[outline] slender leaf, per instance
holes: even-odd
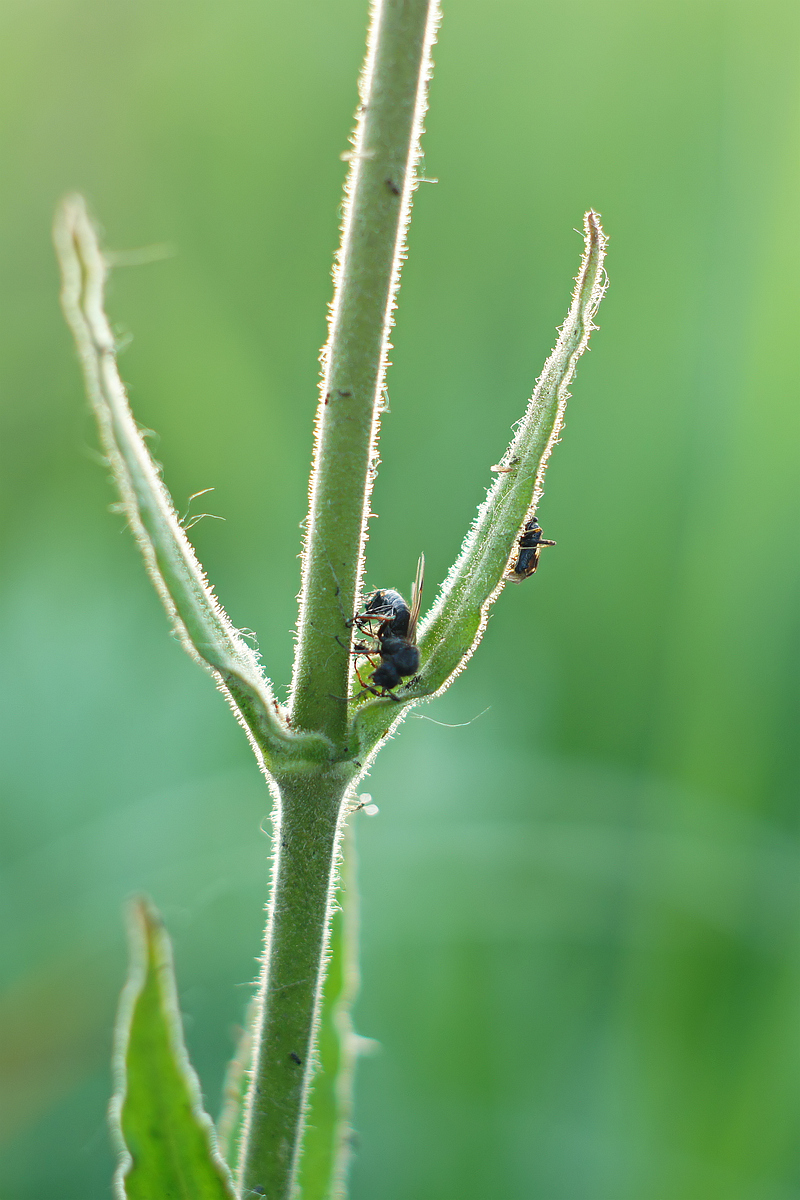
[[[584,251],[569,310],[555,346],[544,367],[516,433],[496,471],[495,479],[432,609],[420,626],[419,639],[422,661],[419,675],[397,693],[396,699],[369,700],[361,705],[355,719],[364,754],[370,754],[401,714],[399,705],[442,692],[462,669],[480,641],[487,622],[489,609],[511,575],[510,568],[518,552],[518,539],[526,521],[532,517],[541,496],[546,465],[562,428],[569,389],[579,359],[587,347],[595,315],[607,287],[604,266],[606,240],[598,214],[590,210],[584,217]]]
[[[107,265],[81,195],[68,196],[59,207],[54,227],[54,241],[62,273],[62,307],[74,337],[82,364],[87,393],[96,417],[101,443],[121,497],[122,505],[153,582],[182,645],[196,659],[212,670],[252,738],[257,755],[270,767],[272,756],[285,758],[299,752],[306,758],[327,757],[328,749],[325,739],[304,737],[291,733],[255,654],[239,634],[216,599],[177,516],[175,508],[131,412],[116,363],[114,338],[103,306]]]
[[[184,1048],[174,980],[170,941],[155,909],[141,898],[132,906],[131,967],[118,1018],[115,1067],[118,1086],[111,1104],[110,1119],[121,1157],[115,1179],[115,1194],[119,1200],[231,1200],[235,1195],[230,1173],[216,1150],[212,1123],[202,1108],[200,1089]]]

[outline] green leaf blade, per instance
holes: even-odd
[[[392,699],[368,699],[361,704],[353,720],[363,756],[367,758],[403,715],[397,702],[405,708],[421,699],[441,694],[464,667],[482,638],[491,606],[513,574],[511,568],[519,549],[518,541],[527,520],[534,515],[543,491],[546,467],[563,426],[565,410],[578,361],[587,348],[595,316],[607,286],[604,263],[607,240],[597,213],[590,209],[584,216],[584,250],[567,316],[513,438],[500,464],[493,469],[497,474],[433,606],[420,625],[418,638],[422,659],[419,675]]]
[[[199,1086],[184,1046],[174,980],[170,941],[156,911],[145,900],[137,900],[132,908],[131,971],[123,994],[117,1026],[116,1059],[117,1089],[110,1108],[110,1120],[121,1158],[114,1182],[116,1200],[233,1200],[235,1194],[230,1174],[215,1148],[212,1122],[202,1109]]]
[[[210,670],[248,732],[259,760],[269,770],[277,760],[328,758],[329,748],[324,739],[298,736],[289,727],[256,655],[232,624],[210,586],[131,411],[117,365],[115,340],[103,305],[108,266],[82,196],[66,196],[57,211],[53,234],[62,277],[61,303],[81,361],[87,395],[95,415],[102,448],[121,499],[121,504],[151,579],[184,650]]]

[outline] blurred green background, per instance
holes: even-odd
[[[356,1023],[383,1048],[360,1066],[353,1200],[789,1200],[800,1197],[800,615],[798,541],[800,250],[800,8],[790,1],[467,0],[446,5],[425,142],[427,176],[416,197],[369,548],[369,583],[405,588],[424,549],[431,593],[453,558],[566,311],[584,207],[598,208],[610,235],[610,287],[591,354],[583,361],[539,516],[557,542],[535,579],[502,595],[476,659],[443,699],[408,721],[367,784],[381,815],[358,820],[363,907],[363,987]],[[121,367],[179,508],[200,488],[215,487],[193,537],[233,621],[258,629],[265,662],[282,689],[288,680],[317,371],[366,13],[365,1],[5,0],[0,17],[2,124],[1,288],[3,784],[0,907],[1,1200],[108,1198],[112,1163],[104,1121],[112,1014],[124,971],[123,900],[143,889],[161,906],[173,934],[189,1046],[212,1113],[256,965],[266,887],[268,797],[242,735],[211,685],[174,644],[111,497],[58,303],[49,227],[55,202],[69,188],[85,191],[113,249],[170,242],[174,257],[114,273],[108,302],[120,332],[134,335]]]

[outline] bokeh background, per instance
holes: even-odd
[[[541,524],[559,542],[530,583],[505,590],[470,670],[383,752],[368,786],[381,814],[357,821],[363,903],[363,988],[356,1023],[382,1046],[359,1070],[353,1200],[792,1200],[800,1196],[800,614],[798,542],[800,399],[800,9],[789,0],[498,0],[447,4],[425,141],[427,182],[418,190],[401,302],[369,553],[369,583],[405,588],[424,549],[431,593],[453,558],[566,311],[584,208],[598,208],[610,233],[610,288],[548,477]],[[124,969],[123,901],[143,889],[161,906],[173,935],[189,1045],[212,1113],[255,969],[266,890],[268,796],[242,736],[211,685],[174,644],[111,497],[58,301],[48,225],[60,194],[83,189],[115,250],[169,243],[171,258],[114,272],[108,304],[121,335],[133,336],[121,367],[179,508],[200,488],[216,488],[198,503],[226,520],[203,520],[193,531],[200,555],[235,623],[257,629],[266,665],[282,689],[288,680],[316,381],[366,10],[365,1],[5,0],[0,17],[2,124],[0,298],[3,789],[0,910],[1,1200],[108,1198],[112,1161],[105,1128],[111,1020]]]

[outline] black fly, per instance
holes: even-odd
[[[513,568],[507,578],[516,582],[520,582],[533,574],[538,566],[541,547],[557,545],[555,541],[544,539],[536,517],[532,517],[526,524],[523,532],[518,541],[519,554]]]
[[[368,659],[373,666],[376,653],[381,660],[373,672],[370,683],[365,683],[360,674],[356,672],[364,690],[378,696],[390,696],[394,699],[393,691],[403,679],[416,674],[420,664],[420,653],[416,643],[416,629],[419,617],[424,576],[424,554],[419,559],[410,607],[399,592],[392,589],[378,589],[367,599],[363,611],[356,614],[350,621],[358,630],[374,639],[376,646],[356,642],[352,652]]]

